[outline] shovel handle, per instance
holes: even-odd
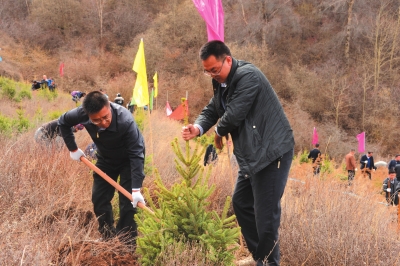
[[[116,182],[112,179],[105,173],[83,156],[79,159],[84,163],[90,168],[104,179],[115,188],[125,196],[132,202],[132,195]],[[143,204],[142,202],[138,202],[137,206],[142,209],[154,214],[154,212]]]

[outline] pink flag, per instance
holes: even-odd
[[[224,41],[224,13],[222,5],[221,0],[192,0],[197,9],[200,14],[206,23],[207,28],[208,40],[209,41],[213,40],[217,40]]]
[[[363,132],[357,135],[357,139],[359,143],[358,144],[358,151],[361,153],[365,152],[365,132]]]
[[[171,115],[172,114],[172,110],[168,101],[167,100],[166,107],[166,112],[167,116]]]
[[[64,64],[63,61],[60,65],[59,70],[60,76],[63,77],[64,73]]]
[[[318,134],[316,128],[314,127],[313,131],[312,144],[314,145],[318,143]]]

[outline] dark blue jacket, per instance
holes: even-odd
[[[144,165],[145,149],[144,140],[131,114],[126,108],[114,103],[110,103],[112,115],[112,120],[110,126],[106,129],[100,131],[98,127],[92,123],[87,115],[81,106],[64,113],[59,119],[58,124],[67,147],[71,151],[78,149],[71,127],[77,124],[82,124],[86,129],[96,146],[98,155],[102,157],[107,161],[118,163],[122,163],[125,161],[131,165],[132,188],[141,188],[144,177]]]

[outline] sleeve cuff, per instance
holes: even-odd
[[[193,126],[198,128],[200,132],[199,136],[203,135],[204,131],[202,127],[198,124],[193,124],[195,125]]]

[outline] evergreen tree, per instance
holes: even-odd
[[[231,203],[231,198],[227,197],[222,214],[218,215],[216,211],[210,211],[206,208],[211,204],[206,200],[215,189],[215,185],[209,186],[208,182],[211,172],[211,166],[205,175],[204,168],[199,163],[205,150],[205,146],[199,153],[200,142],[198,141],[192,154],[190,154],[189,142],[186,140],[186,155],[183,154],[176,138],[172,143],[174,151],[177,156],[175,162],[177,170],[182,177],[182,182],[173,185],[169,190],[164,184],[156,170],[156,188],[157,203],[151,199],[148,189],[144,189],[149,206],[154,210],[154,214],[147,212],[141,212],[135,216],[138,226],[139,236],[137,240],[137,252],[140,256],[141,265],[162,265],[158,262],[169,245],[176,245],[183,242],[192,245],[200,245],[204,255],[204,264],[221,265],[233,265],[234,257],[234,252],[238,247],[237,242],[240,228],[236,226],[235,216],[227,216],[228,210]]]

